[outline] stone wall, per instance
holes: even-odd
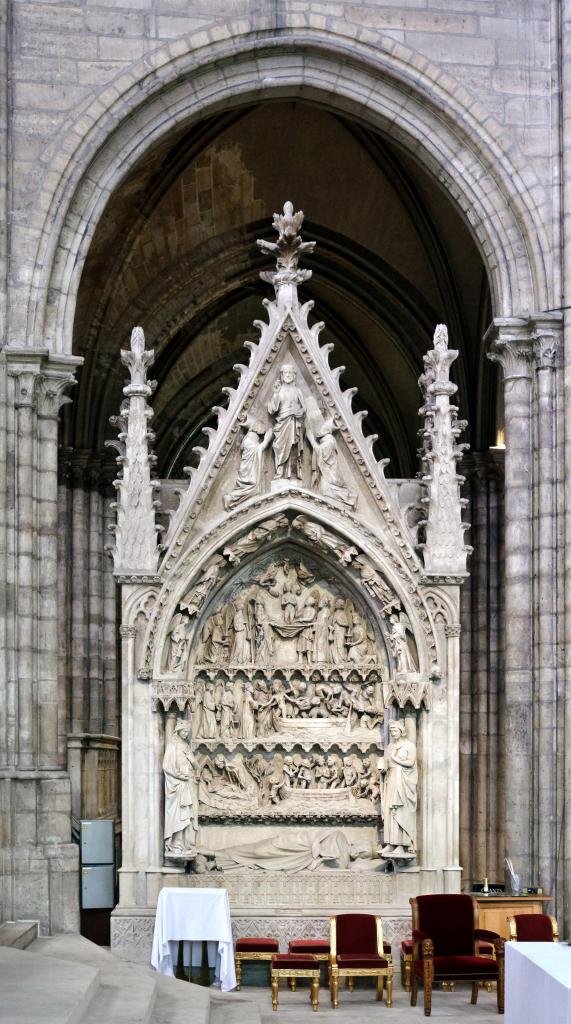
[[[66,759],[68,730],[116,733],[118,717],[112,578],[102,562],[108,499],[93,477],[57,486],[57,422],[75,364],[72,357],[75,302],[81,271],[98,218],[129,166],[166,132],[225,103],[289,96],[320,100],[382,128],[430,171],[471,228],[489,273],[494,317],[524,317],[568,303],[569,230],[560,226],[561,195],[571,186],[566,122],[560,119],[558,94],[569,68],[565,30],[560,36],[559,5],[543,0],[445,0],[257,4],[247,0],[141,0],[53,3],[10,0],[0,21],[1,86],[0,211],[10,211],[0,241],[0,345],[0,479],[0,643],[0,777],[2,789],[2,904],[11,916],[37,916],[53,930],[74,926],[76,852],[69,846],[71,802]],[[564,686],[564,615],[571,616],[563,568],[570,569],[571,545],[565,543],[563,488],[571,487],[571,444],[565,443],[563,397],[569,387],[567,361],[535,363],[532,378],[520,373],[520,409],[506,401],[506,596],[508,611],[505,652],[495,616],[503,566],[497,523],[503,515],[500,492],[481,465],[475,469],[472,506],[473,537],[478,539],[474,580],[464,598],[467,641],[462,736],[465,760],[464,849],[478,832],[468,874],[474,877],[502,866],[501,822],[505,817],[507,849],[520,863],[525,878],[552,887],[559,877],[560,908],[571,887],[571,832],[554,864],[566,787],[563,759],[571,713]],[[506,733],[503,706],[519,707],[521,728]],[[490,793],[489,779],[503,764],[508,790]],[[524,665],[514,637],[512,613],[526,642]],[[29,878],[43,879],[31,904]],[[59,592],[54,569],[60,557]]]

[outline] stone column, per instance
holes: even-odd
[[[118,617],[117,585],[113,573],[113,565],[111,555],[106,552],[103,557],[103,660],[104,682],[104,722],[103,731],[109,735],[119,735],[119,705],[117,651]],[[111,538],[109,527],[115,523],[115,511],[111,506],[115,499],[114,492],[112,497],[104,496],[103,548],[110,544]]]
[[[554,893],[558,842],[556,804],[557,650],[557,582],[558,572],[556,542],[556,491],[557,408],[555,380],[558,334],[549,322],[536,323],[533,342],[537,377],[536,485],[537,529],[536,657],[537,677],[535,708],[536,712],[537,778],[536,794],[537,818],[536,828],[537,874],[533,880],[539,882],[547,893]]]
[[[7,710],[5,733],[6,766],[0,777],[0,903],[6,918],[37,918],[45,931],[77,930],[78,924],[78,849],[71,841],[71,798],[69,777],[65,769],[58,719],[59,691],[58,687],[57,540],[57,451],[59,411],[79,360],[69,357],[51,357],[46,350],[6,348],[2,358],[3,433],[4,485],[8,500],[3,506],[4,576],[8,598],[7,632],[11,654],[0,677],[0,702]]]
[[[104,707],[103,668],[103,553],[102,546],[104,522],[103,517],[103,500],[100,492],[101,468],[97,459],[91,459],[88,475],[90,488],[88,496],[89,537],[88,544],[88,625],[87,636],[88,690],[87,699],[88,711],[87,732],[98,734],[103,731]]]
[[[72,400],[64,393],[73,381],[69,374],[47,370],[41,376],[38,397],[38,501],[40,513],[38,517],[38,582],[40,590],[38,613],[38,643],[41,654],[38,663],[38,695],[39,759],[40,767],[66,767],[66,751],[61,749],[59,722],[58,652],[64,641],[58,632],[66,627],[59,615],[58,594],[58,426],[59,412],[63,404]]]
[[[503,372],[506,450],[505,455],[505,614],[508,627],[505,632],[505,697],[503,731],[505,755],[505,808],[506,854],[511,857],[524,885],[532,876],[533,799],[533,747],[532,710],[533,693],[532,526],[532,363],[533,351],[528,321],[520,318],[496,319],[484,338],[490,345],[489,357],[500,364]]]
[[[86,690],[88,667],[88,632],[87,615],[88,593],[88,499],[85,484],[85,475],[89,457],[87,452],[75,452],[72,461],[72,527],[71,550],[71,577],[69,583],[72,592],[71,613],[71,650],[70,654],[71,676],[71,732],[76,735],[86,731],[88,718],[88,701]]]

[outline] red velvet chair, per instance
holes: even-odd
[[[377,999],[382,1001],[385,979],[387,992],[387,1007],[392,1007],[392,955],[385,952],[382,930],[382,922],[379,916],[364,914],[343,914],[330,918],[330,989],[333,1008],[338,1008],[339,980],[343,978],[347,979],[348,986],[352,988],[355,977],[374,977],[377,981]]]
[[[510,940],[521,942],[557,942],[559,938],[558,925],[555,917],[545,914],[521,914],[508,918]]]
[[[472,1005],[477,1002],[479,982],[497,981],[497,1007],[500,1014],[504,1013],[504,941],[495,933],[478,928],[478,904],[472,896],[461,894],[424,895],[411,899],[413,931],[413,948],[411,1005],[415,1006],[417,1001],[418,981],[422,981],[424,988],[424,1012],[427,1017],[431,1014],[433,984],[437,982],[452,982],[469,981],[472,986]],[[479,943],[483,942],[493,943],[496,955],[495,960],[479,955]]]

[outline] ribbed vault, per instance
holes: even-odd
[[[411,158],[378,132],[305,103],[281,101],[245,107],[207,120],[149,152],[113,195],[96,230],[78,293],[74,350],[85,358],[77,398],[65,424],[65,444],[75,449],[102,453],[108,433],[108,417],[118,409],[123,379],[117,354],[133,323],[140,323],[156,353],[154,373],[158,382],[154,403],[159,475],[177,477],[195,458],[192,451],[209,419],[211,405],[223,402],[222,388],[234,382],[233,364],[243,361],[242,342],[256,334],[251,322],[258,316],[265,289],[258,277],[262,264],[255,243],[274,212],[289,197],[306,212],[305,234],[318,242],[311,264],[314,273],[302,296],[315,302],[314,314],[327,323],[322,339],[334,342],[337,363],[345,366],[344,384],[358,387],[360,406],[369,410],[366,426],[378,436],[378,455],[391,458],[391,475],[408,477],[416,472],[417,380],[433,326],[442,320],[449,324],[452,345],[462,350],[457,364],[462,412],[470,419],[472,445],[485,448],[494,438],[495,396],[479,340],[490,315],[488,286],[482,261],[466,228],[434,181]]]

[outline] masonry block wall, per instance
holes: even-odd
[[[71,797],[66,740],[71,733],[117,733],[119,709],[114,646],[113,582],[103,553],[111,492],[100,450],[64,450],[60,409],[73,399],[73,384],[87,340],[77,336],[76,303],[81,276],[102,212],[131,169],[169,133],[240,104],[287,98],[318,104],[375,127],[420,163],[466,222],[486,267],[491,295],[491,328],[481,350],[491,348],[506,390],[506,492],[500,455],[477,457],[470,467],[475,576],[464,601],[462,834],[467,876],[501,874],[504,851],[513,857],[525,878],[557,892],[560,913],[571,894],[571,836],[561,813],[571,782],[571,701],[567,696],[571,639],[571,520],[571,426],[567,321],[557,311],[569,303],[569,86],[569,0],[424,0],[314,3],[297,0],[79,0],[75,2],[8,0],[0,14],[0,480],[0,643],[0,902],[9,917],[40,917],[44,929],[75,928],[77,861],[71,838]],[[117,314],[117,348],[125,339],[135,317]],[[84,398],[83,420],[97,414]],[[250,191],[252,218],[258,216],[254,189]],[[511,621],[502,624],[503,594]],[[31,903],[29,878],[39,880]]]

